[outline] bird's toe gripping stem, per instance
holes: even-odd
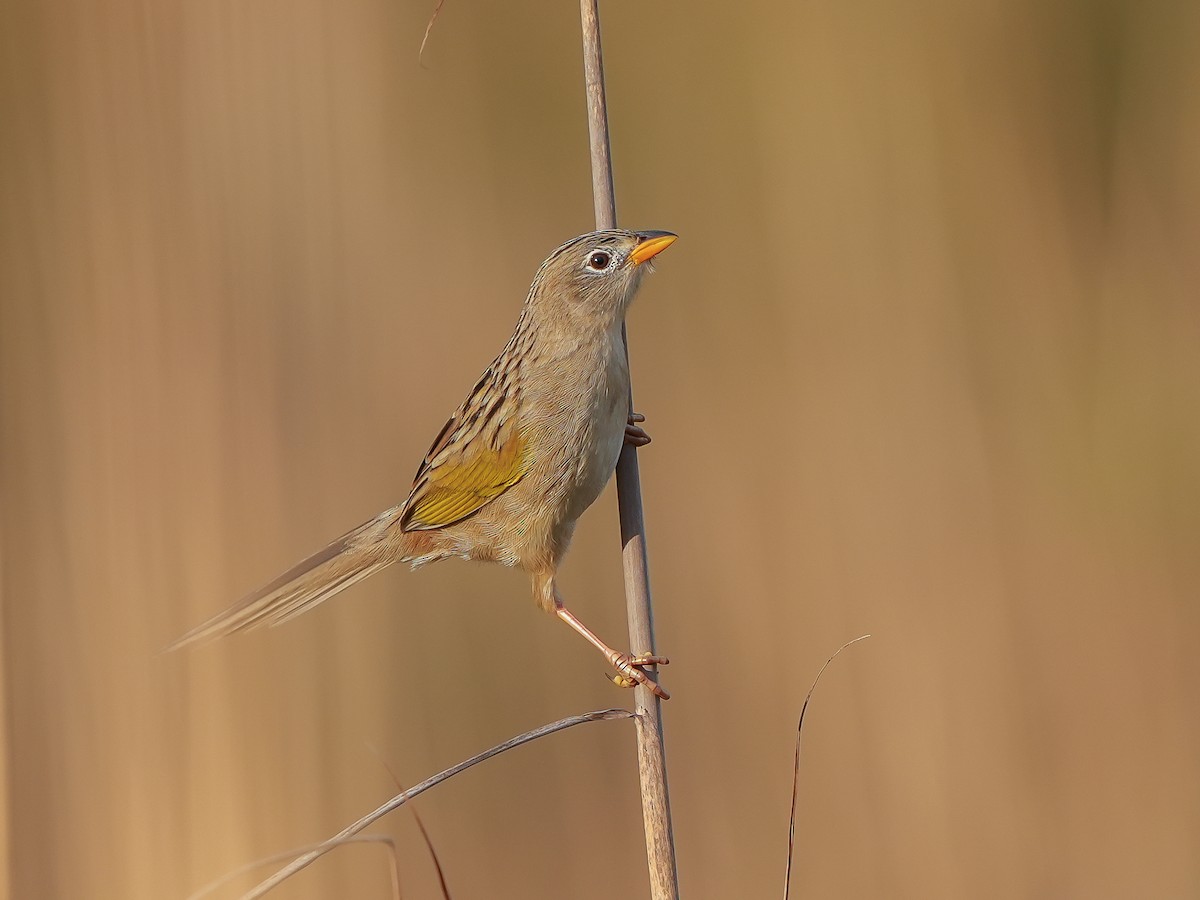
[[[652,439],[643,427],[639,424],[645,421],[645,416],[635,412],[631,412],[628,418],[625,428],[624,439],[626,443],[636,447],[644,446],[650,443]]]
[[[613,652],[609,657],[610,663],[617,672],[611,679],[618,687],[632,688],[639,684],[646,686],[658,697],[663,700],[670,699],[670,694],[653,680],[644,670],[648,667],[669,664],[669,658],[644,653],[633,656],[629,654]]]

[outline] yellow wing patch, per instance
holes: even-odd
[[[474,513],[520,480],[527,470],[528,464],[523,441],[515,429],[504,429],[509,432],[498,448],[485,440],[470,441],[457,453],[452,453],[423,469],[408,501],[401,523],[404,530],[433,530],[453,524]]]

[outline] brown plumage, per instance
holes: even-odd
[[[612,475],[623,441],[640,445],[650,441],[628,409],[629,377],[621,333],[625,314],[653,257],[676,239],[671,233],[611,230],[584,234],[556,248],[536,273],[512,337],[438,435],[418,470],[408,500],[368,521],[176,641],[171,649],[264,624],[275,625],[307,611],[350,585],[397,561],[417,566],[454,556],[522,567],[532,575],[535,601],[590,640],[618,671],[619,684],[646,683],[661,696],[667,696],[642,670],[665,659],[634,659],[607,646],[564,607],[554,580],[580,514],[595,500]]]

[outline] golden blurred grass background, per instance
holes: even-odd
[[[780,897],[795,716],[815,669],[846,638],[874,633],[831,668],[809,715],[794,897],[1194,897],[1200,895],[1199,583],[1200,579],[1200,7],[1191,2],[1072,0],[756,3],[605,3],[605,46],[621,221],[681,233],[630,316],[635,392],[657,442],[641,454],[660,645],[671,657],[666,725],[682,890],[691,898]],[[576,3],[447,3],[423,67],[416,61],[430,3],[211,0],[47,4],[15,0],[0,31],[0,318],[5,877],[12,898],[177,898],[243,862],[328,835],[394,790],[380,757],[408,784],[545,720],[623,702],[591,649],[532,606],[522,574],[461,564],[386,572],[296,623],[185,654],[158,656],[167,641],[347,528],[402,498],[427,443],[507,335],[536,264],[591,219]],[[645,884],[631,729],[605,722],[528,746],[459,777],[418,801],[458,898],[644,896]],[[625,623],[612,491],[584,519],[564,576],[567,598],[600,633],[621,643]],[[387,897],[384,852],[359,846],[335,853],[279,891],[281,897]],[[392,816],[409,897],[437,897],[434,877],[410,818]]]

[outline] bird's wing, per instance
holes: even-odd
[[[513,371],[499,360],[486,371],[469,396],[442,429],[420,466],[401,519],[401,528],[406,531],[439,529],[455,523],[471,515],[519,481],[527,470],[529,460],[524,440],[516,425],[519,396]]]

